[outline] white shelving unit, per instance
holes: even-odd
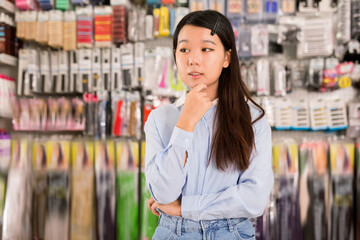
[[[1,53],[0,54],[0,64],[12,66],[14,66],[14,68],[17,64],[17,58],[13,56],[7,54]]]
[[[8,13],[15,14],[15,9],[16,9],[14,4],[6,0],[0,0],[0,9],[2,9],[6,11]]]

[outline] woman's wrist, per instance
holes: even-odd
[[[185,131],[189,132],[193,132],[195,127],[195,124],[193,124],[189,121],[187,121],[189,120],[185,121],[181,119],[179,119],[176,125],[176,127],[177,127]]]

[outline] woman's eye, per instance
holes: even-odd
[[[209,48],[203,48],[202,51],[207,52],[213,51],[213,49]]]
[[[188,49],[183,48],[178,51],[182,52],[188,52]]]

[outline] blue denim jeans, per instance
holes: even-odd
[[[155,240],[216,240],[246,240],[248,239],[255,240],[255,231],[253,226],[249,220],[245,218],[228,219],[208,220],[195,221],[174,216],[170,216],[163,213],[160,216],[158,224],[152,239]]]

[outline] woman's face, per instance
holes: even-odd
[[[177,48],[175,54],[178,71],[183,82],[191,89],[201,83],[205,83],[208,87],[207,91],[209,97],[216,97],[218,84],[218,80],[223,68],[228,67],[230,62],[230,51],[226,52],[220,39],[217,34],[211,36],[211,30],[206,28],[189,25],[185,25],[180,31],[178,37]]]

